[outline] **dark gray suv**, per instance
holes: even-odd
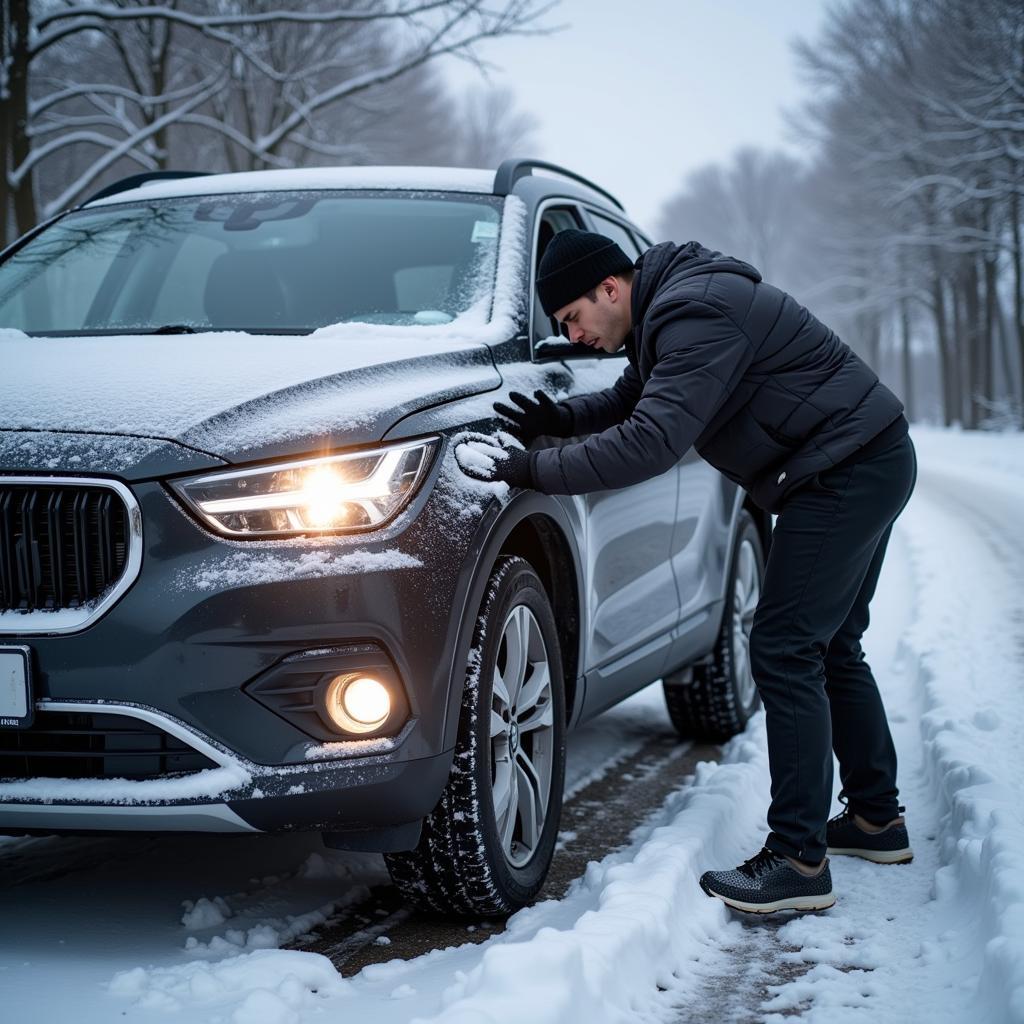
[[[395,881],[417,905],[454,914],[506,914],[537,895],[551,861],[561,808],[566,732],[659,677],[680,733],[721,741],[741,729],[758,703],[745,652],[772,521],[692,451],[673,469],[643,484],[573,498],[472,482],[457,470],[452,451],[459,439],[501,428],[491,404],[513,389],[563,396],[610,387],[626,361],[566,342],[532,297],[537,261],[555,232],[576,226],[610,235],[632,256],[650,245],[607,192],[571,172],[535,161],[507,160],[496,172],[425,168],[341,168],[212,175],[167,173],[129,178],[43,225],[0,254],[0,832],[11,834],[169,830],[220,833],[319,829],[330,846],[383,852]]]

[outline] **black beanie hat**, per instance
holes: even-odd
[[[555,234],[545,250],[539,266],[536,284],[542,307],[548,316],[593,289],[608,276],[627,272],[633,269],[634,263],[612,239],[596,233],[574,229],[567,229]]]

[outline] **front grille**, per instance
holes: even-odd
[[[26,612],[81,608],[100,598],[125,572],[129,549],[129,512],[119,493],[107,487],[32,483],[21,484],[13,480],[0,480],[0,611]]]
[[[101,779],[123,778],[137,780],[177,776],[217,767],[215,762],[155,725],[128,716],[104,713],[37,710],[33,724],[29,729],[0,730],[0,781],[36,778]]]

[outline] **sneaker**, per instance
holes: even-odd
[[[873,826],[846,806],[841,813],[828,820],[826,828],[828,855],[841,855],[856,856],[878,863],[909,863],[913,858],[904,818],[897,817],[883,827]],[[897,808],[900,815],[906,810],[902,805]],[[841,803],[849,804],[844,796],[839,797]]]
[[[792,865],[787,858],[765,847],[757,854],[735,869],[722,871],[707,871],[701,876],[699,884],[707,895],[719,898],[729,906],[740,911],[765,914],[781,910],[817,911],[829,908],[835,903],[828,859],[824,860],[816,875],[806,875]]]

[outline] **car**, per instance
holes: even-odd
[[[153,172],[126,178],[26,234],[0,255],[0,832],[21,835],[162,831],[224,833],[320,831],[331,848],[378,851],[410,904],[454,916],[506,915],[537,897],[551,862],[561,810],[567,732],[661,678],[670,717],[682,735],[720,742],[742,730],[759,703],[746,649],[772,528],[771,517],[691,450],[674,468],[640,485],[569,497],[476,482],[457,471],[454,445],[503,428],[491,405],[514,389],[565,397],[611,386],[626,360],[568,342],[534,297],[538,261],[555,232],[578,227],[609,235],[633,258],[651,244],[610,193],[574,172],[539,160],[508,159],[495,169],[356,167],[226,173]],[[534,445],[569,444],[580,438],[539,438]]]

